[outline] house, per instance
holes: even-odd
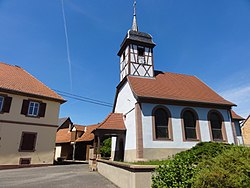
[[[93,125],[85,126],[74,124],[72,122],[69,117],[67,118],[60,118],[59,121],[59,127],[56,134],[56,151],[55,158],[56,162],[59,159],[70,160],[79,160],[84,161],[89,159],[89,150],[91,146],[92,148],[94,141],[94,134],[91,132],[100,125]]]
[[[151,35],[138,30],[136,18],[136,13],[134,12],[132,28],[127,33],[120,47],[118,54],[120,61],[120,82],[117,87],[114,105],[112,115],[108,116],[103,130],[99,130],[102,126],[96,129],[95,133],[98,144],[97,154],[99,154],[99,139],[103,134],[112,136],[112,160],[138,161],[145,160],[164,159],[177,153],[191,148],[199,142],[206,142],[211,141],[237,144],[236,127],[238,127],[237,121],[242,119],[237,117],[233,119],[231,111],[232,107],[236,105],[220,96],[197,77],[189,75],[158,71],[154,70],[154,47],[156,46]],[[106,122],[114,116],[111,122]]]
[[[250,146],[250,114],[248,117],[244,122],[241,129],[242,130],[242,134],[244,143],[246,146]]]
[[[21,67],[9,65],[4,63],[0,63],[0,168],[4,168],[17,167],[21,165],[29,165],[36,166],[53,164],[55,139],[55,134],[57,129],[57,125],[60,105],[66,101],[56,93],[23,69]]]

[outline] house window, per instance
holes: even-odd
[[[20,146],[19,151],[22,152],[33,152],[35,151],[35,147],[36,143],[37,133],[29,132],[23,132],[22,135],[20,143]]]
[[[4,96],[0,96],[0,112],[3,113],[9,113],[10,111],[11,104],[12,100],[12,97],[9,97],[5,95]]]
[[[40,106],[38,102],[36,102],[30,101],[29,106],[28,115],[31,116],[38,116],[39,109],[39,105]]]
[[[20,158],[19,164],[22,165],[30,165],[31,163],[31,158]]]
[[[38,102],[40,101],[27,100],[23,100],[22,108],[21,110],[21,114],[31,117],[45,117],[46,105],[46,103]]]
[[[142,47],[138,47],[138,63],[144,64],[142,63],[146,62],[144,61],[145,59],[144,55],[145,49]]]
[[[153,117],[154,135],[155,139],[162,140],[171,139],[171,132],[169,120],[170,120],[170,116],[167,110],[164,109],[166,108],[157,108],[157,109],[153,111]]]
[[[182,116],[183,118],[184,127],[185,139],[188,140],[196,140],[198,139],[197,134],[197,127],[196,125],[197,119],[194,113],[190,110],[185,110]]]
[[[138,47],[138,56],[144,56],[144,53],[145,51],[143,47]]]
[[[1,112],[3,108],[4,98],[3,96],[0,96],[0,112]]]
[[[215,141],[221,141],[223,140],[222,123],[223,121],[220,115],[216,112],[211,112],[210,115],[209,119],[211,128],[212,135],[212,139]]]
[[[235,122],[234,125],[235,123],[236,135],[237,136],[242,136],[241,128],[239,122]]]

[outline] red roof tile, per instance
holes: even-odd
[[[231,110],[232,118],[232,119],[237,120],[244,120],[244,118],[238,115],[238,113],[237,115],[235,111]]]
[[[23,69],[17,66],[14,66],[3,63],[0,62],[0,89],[19,92],[38,96],[42,96],[48,98],[58,100],[61,102],[65,102],[65,101],[62,97],[52,90],[45,85]]]
[[[121,130],[126,130],[126,129],[123,118],[123,114],[121,113],[110,113],[103,122],[99,125],[98,129],[104,129]]]
[[[160,72],[155,78],[145,78],[130,76],[128,76],[128,80],[131,87],[133,91],[138,97],[142,97],[159,99],[163,99],[179,101],[197,102],[202,103],[208,103],[224,105],[232,106],[236,105],[226,100],[219,95],[204,83],[196,77],[182,74],[170,73],[164,73]]]
[[[71,141],[71,131],[70,133],[68,128],[64,128],[66,129],[59,129],[56,134],[56,143],[67,143]]]
[[[79,138],[75,141],[77,142],[90,141],[92,141],[94,138],[94,134],[91,132],[94,130],[98,127],[99,127],[99,124],[94,125],[86,126],[86,130],[87,129],[85,133]]]
[[[86,126],[74,124],[74,128],[75,127],[77,131],[84,131],[84,130]]]

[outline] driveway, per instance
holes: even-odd
[[[5,170],[0,170],[0,187],[8,188],[9,187],[14,188],[12,187],[19,188],[69,188],[67,187],[74,188],[117,188],[116,186],[102,176],[96,172],[90,172],[87,164],[83,164],[79,165],[72,165],[56,166],[44,167],[28,168]]]

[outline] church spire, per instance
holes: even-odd
[[[136,0],[134,0],[134,4],[133,7],[134,5],[134,10],[133,19],[132,30],[138,32],[138,27],[136,17]]]

